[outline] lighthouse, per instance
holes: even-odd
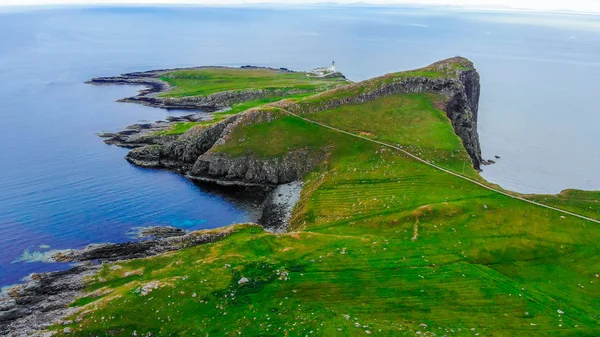
[[[336,70],[335,65],[335,61],[332,61],[332,64],[330,68],[331,72],[335,72]]]

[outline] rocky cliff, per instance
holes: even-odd
[[[136,148],[128,153],[126,159],[133,164],[145,167],[161,168],[173,170],[184,174],[194,180],[217,183],[224,185],[243,185],[247,186],[258,185],[274,186],[298,180],[306,173],[315,167],[324,157],[325,153],[314,154],[302,149],[291,151],[283,156],[276,158],[262,158],[250,153],[240,156],[235,156],[225,153],[210,151],[214,146],[228,142],[228,135],[237,127],[253,123],[267,122],[276,117],[269,113],[258,109],[252,109],[245,113],[233,116],[221,122],[208,126],[198,126],[193,128],[173,142],[163,145],[158,144]]]
[[[176,140],[167,144],[147,146],[132,150],[127,156],[127,160],[134,164],[146,167],[164,168],[178,171],[193,179],[228,184],[251,185],[276,185],[288,183],[299,179],[325,158],[325,153],[309,153],[301,149],[292,151],[278,158],[260,158],[251,153],[236,156],[211,150],[214,146],[230,141],[228,136],[235,128],[254,123],[267,123],[276,117],[266,109],[252,109],[246,112],[229,118],[211,126],[195,127]],[[422,93],[431,92],[441,94],[445,99],[441,107],[445,111],[453,126],[455,133],[459,136],[472,160],[474,168],[478,170],[483,162],[477,132],[477,116],[480,87],[478,74],[471,62],[463,58],[453,58],[435,63],[425,69],[437,76],[424,76],[416,70],[414,76],[409,73],[390,74],[378,78],[341,87],[316,95],[314,99],[299,101],[285,101],[273,104],[298,114],[306,114],[335,108],[345,104],[360,104],[386,96],[405,93]]]

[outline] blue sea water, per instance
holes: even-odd
[[[113,131],[137,121],[162,119],[170,112],[132,104],[115,103],[116,99],[131,95],[141,88],[121,86],[93,86],[82,83],[93,77],[160,68],[206,65],[263,65],[302,70],[336,61],[337,67],[352,80],[360,80],[390,72],[423,66],[440,59],[460,55],[471,58],[483,77],[479,127],[484,157],[502,156],[495,165],[485,167],[482,176],[509,189],[534,193],[555,193],[565,188],[600,189],[599,115],[595,99],[600,85],[600,19],[584,15],[462,11],[425,8],[323,7],[283,8],[123,7],[66,7],[35,9],[0,9],[0,235],[0,286],[15,283],[30,273],[58,269],[60,265],[32,261],[49,249],[80,248],[90,243],[127,241],[132,228],[155,225],[169,225],[192,229],[216,227],[252,219],[252,208],[219,194],[215,194],[175,174],[130,166],[123,158],[127,150],[104,144],[95,134],[100,131]]]

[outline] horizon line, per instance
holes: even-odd
[[[420,1],[410,0],[376,0],[356,1],[348,0],[324,1],[318,0],[296,0],[283,2],[255,0],[228,0],[222,1],[208,0],[77,0],[0,0],[0,8],[30,9],[41,8],[74,7],[119,6],[187,6],[210,7],[242,7],[265,6],[290,7],[331,6],[349,7],[354,6],[381,7],[410,7],[489,11],[522,12],[554,13],[571,14],[581,14],[600,15],[600,3],[590,8],[584,8],[580,6],[562,7],[551,6],[537,7],[531,5],[532,1],[537,4],[538,0],[530,0],[529,4],[525,1],[512,0],[499,2],[455,0],[451,1],[431,0]],[[553,1],[541,1],[546,4]],[[582,2],[589,2],[588,0]]]

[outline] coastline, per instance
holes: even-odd
[[[147,145],[162,144],[175,140],[179,135],[165,135],[160,133],[165,132],[178,123],[185,122],[199,122],[210,121],[213,117],[213,113],[227,111],[235,104],[271,97],[312,93],[317,93],[313,90],[287,89],[250,89],[221,91],[205,96],[161,97],[161,95],[169,92],[174,88],[169,83],[160,79],[164,74],[175,71],[210,69],[270,70],[280,73],[300,73],[286,68],[275,68],[246,65],[238,68],[221,66],[206,66],[183,68],[162,69],[139,72],[125,73],[117,76],[97,77],[85,82],[86,84],[99,85],[140,85],[146,87],[133,96],[120,99],[116,102],[127,103],[134,103],[155,108],[170,110],[187,110],[191,113],[178,116],[168,116],[165,120],[143,123],[134,123],[116,132],[99,132],[98,136],[104,139],[106,144],[129,148],[134,148]],[[334,73],[339,77],[346,78],[340,73]]]
[[[106,263],[147,257],[217,241],[234,233],[237,229],[249,226],[257,226],[274,234],[286,231],[285,223],[301,191],[301,182],[284,185],[285,195],[281,193],[283,188],[268,184],[257,184],[187,176],[191,180],[209,184],[217,188],[232,187],[260,189],[263,200],[257,210],[257,224],[234,224],[214,229],[186,232],[163,226],[143,228],[137,239],[122,243],[106,243],[92,244],[82,249],[71,249],[51,252],[47,259],[48,263],[75,263],[73,267],[65,270],[32,274],[22,283],[6,287],[0,294],[0,335],[28,336],[33,335],[53,324],[71,324],[60,319],[76,312],[77,308],[70,308],[68,304],[83,296],[87,278],[92,276]],[[206,121],[212,119],[212,113],[228,109],[233,102],[241,102],[278,93],[278,91],[246,90],[213,94],[202,100],[158,98],[159,94],[170,91],[173,87],[158,78],[168,71],[210,68],[230,68],[226,67],[194,67],[189,68],[161,69],[123,74],[118,76],[94,78],[84,83],[96,85],[143,85],[147,89],[140,90],[136,96],[120,99],[116,102],[130,102],[163,109],[175,109],[197,111],[188,115],[168,116],[165,120],[143,123],[134,123],[116,132],[99,132],[98,136],[107,144],[132,149],[150,145],[164,145],[177,139],[180,135],[165,135],[161,133],[177,123]],[[285,72],[294,72],[284,68],[279,69],[249,66],[244,66],[240,69],[266,69]]]
[[[168,70],[164,69],[91,79],[88,83],[98,85],[143,85],[147,87],[136,96],[118,100],[118,102],[131,102],[166,109],[187,109],[200,110],[205,112],[152,123],[134,124],[119,133],[99,135],[109,144],[136,149],[125,158],[138,166],[160,168],[175,171],[191,179],[222,186],[260,187],[268,191],[259,211],[261,215],[258,221],[262,229],[276,233],[286,232],[288,220],[302,190],[302,183],[298,181],[301,176],[316,166],[326,155],[311,156],[303,150],[290,152],[280,160],[265,161],[251,156],[237,158],[205,153],[217,143],[227,137],[231,129],[242,123],[248,123],[271,117],[255,113],[246,114],[245,119],[236,115],[179,139],[179,135],[159,136],[159,131],[167,130],[174,122],[203,120],[212,112],[228,108],[233,104],[280,93],[276,90],[232,90],[199,97],[169,98],[157,97],[161,93],[171,90],[171,86],[158,78]],[[103,263],[148,257],[167,252],[216,241],[228,236],[241,226],[259,226],[253,225],[236,225],[163,238],[114,244],[101,244],[91,245],[81,250],[68,250],[54,253],[49,259],[58,262],[81,263],[68,271],[32,275],[31,281],[9,289],[5,298],[0,299],[0,323],[13,331],[34,331],[29,329],[43,329],[70,312],[69,303],[82,294],[85,284],[85,277],[94,274]],[[415,86],[422,90],[430,86],[454,93],[458,98],[447,107],[449,115],[471,107],[475,116],[470,120],[476,122],[477,107],[472,96],[478,99],[478,75],[472,78],[462,79],[472,92],[463,92],[456,82],[444,82],[428,81],[424,83],[402,82],[390,85],[366,96],[355,98],[360,102],[373,100],[377,97]],[[182,154],[194,161],[188,162],[185,158],[163,157],[169,151]],[[205,161],[199,167],[197,159],[202,155]],[[211,67],[186,68],[188,69],[215,68]],[[339,104],[346,102],[341,100],[332,103]],[[481,159],[475,156],[474,164]],[[157,162],[148,161],[155,157]]]
[[[259,226],[255,224],[237,224],[214,229],[193,231],[185,234],[167,227],[161,227],[147,228],[140,231],[140,235],[157,235],[163,237],[142,241],[134,241],[116,244],[111,243],[93,244],[79,250],[66,250],[54,252],[49,258],[50,261],[76,263],[75,267],[62,271],[32,274],[26,282],[6,288],[0,295],[0,335],[21,336],[35,336],[37,331],[44,329],[53,324],[69,324],[73,322],[62,322],[62,318],[75,313],[79,309],[68,307],[74,300],[83,296],[87,278],[93,276],[105,263],[154,256],[159,254],[217,241],[225,238],[243,228],[250,226]],[[84,297],[95,297],[93,292]]]
[[[205,66],[182,68],[161,69],[138,72],[126,73],[117,76],[97,77],[85,82],[86,84],[99,85],[138,85],[145,86],[147,89],[140,90],[137,95],[117,100],[117,102],[125,102],[136,103],[156,108],[190,110],[199,110],[207,112],[214,112],[228,107],[231,103],[244,97],[237,97],[239,93],[252,94],[259,96],[267,94],[267,90],[237,90],[220,92],[216,94],[226,93],[229,95],[212,95],[196,97],[180,97],[176,98],[166,97],[159,97],[159,95],[171,91],[173,88],[169,83],[160,79],[161,76],[169,72],[187,70],[216,69],[258,69],[289,73],[297,73],[286,68],[275,68],[246,65],[239,67],[211,66]]]

